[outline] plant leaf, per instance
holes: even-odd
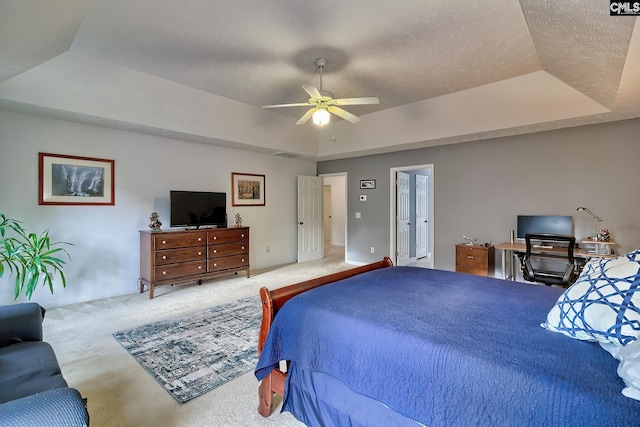
[[[62,270],[67,261],[60,256],[64,255],[70,261],[70,255],[61,245],[72,245],[66,242],[51,242],[49,235],[49,229],[45,229],[40,235],[33,233],[28,233],[17,220],[11,219],[0,213],[0,278],[7,269],[11,275],[15,275],[14,295],[16,300],[24,292],[25,296],[30,299],[39,282],[42,281],[43,286],[47,286],[52,294],[54,290],[53,277],[57,271],[60,275],[62,286],[66,288],[66,278]],[[9,235],[9,230],[13,235]]]

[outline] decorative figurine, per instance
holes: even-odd
[[[152,212],[150,219],[151,223],[149,225],[151,231],[161,231],[162,222],[160,222],[158,213],[156,212]]]
[[[242,219],[239,213],[236,213],[235,216],[235,223],[234,227],[242,227]]]
[[[468,245],[474,245],[477,240],[477,238],[473,238],[465,236],[461,236],[464,237],[462,238],[468,241],[467,244]]]

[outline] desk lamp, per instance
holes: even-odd
[[[588,213],[590,215],[596,220],[595,231],[595,235],[593,236],[593,240],[598,240],[598,238],[600,227],[600,223],[604,221],[600,218],[600,217],[596,215],[586,207],[579,207],[575,210],[580,211],[584,211]]]

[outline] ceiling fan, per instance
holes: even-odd
[[[352,105],[379,104],[379,99],[376,97],[363,97],[335,99],[333,93],[327,91],[323,91],[322,80],[322,72],[328,61],[326,58],[317,58],[315,63],[320,72],[320,89],[310,85],[302,85],[302,88],[308,93],[310,97],[308,101],[303,103],[282,104],[272,105],[265,105],[261,108],[279,108],[284,107],[307,106],[313,107],[306,112],[296,123],[296,125],[303,125],[312,117],[314,123],[320,126],[327,124],[330,119],[330,113],[334,114],[352,123],[360,122],[360,118],[338,106]]]

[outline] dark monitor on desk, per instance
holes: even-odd
[[[526,233],[547,233],[573,235],[573,227],[572,216],[542,215],[517,215],[517,239],[524,239]]]

